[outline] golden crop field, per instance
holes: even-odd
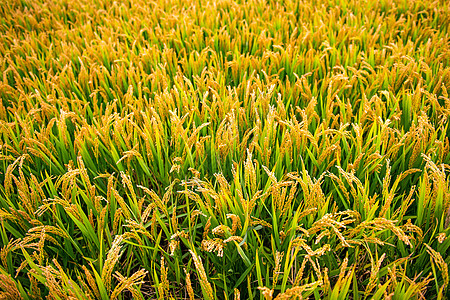
[[[446,0],[98,0],[3,0],[0,11],[0,299],[449,299],[450,236],[450,3]]]

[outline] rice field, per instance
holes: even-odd
[[[0,299],[449,299],[450,218],[450,4],[445,0],[203,0],[4,0],[0,9]]]

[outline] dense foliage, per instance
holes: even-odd
[[[146,298],[207,299],[386,299],[442,299],[449,297],[450,197],[450,6],[446,0],[256,0],[242,1],[220,0],[5,0],[0,7],[0,299],[113,299]]]

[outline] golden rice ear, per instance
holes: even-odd
[[[263,295],[265,300],[271,300],[273,299],[273,295],[274,291],[273,289],[270,289],[266,287],[258,287],[258,290],[260,290],[262,295]]]
[[[279,294],[274,298],[277,300],[299,299],[304,299],[303,297],[303,293],[305,292],[312,291],[319,286],[323,286],[323,282],[324,281],[321,280],[317,281],[300,286],[295,286],[286,290],[284,293]]]
[[[237,215],[233,214],[226,214],[226,218],[228,219],[231,218],[232,222],[231,235],[234,235],[239,227],[240,230],[242,227],[241,220]]]
[[[214,296],[211,284],[209,282],[202,262],[201,258],[191,250],[189,250],[192,256],[193,261],[199,278],[200,284],[202,288],[206,293],[204,296],[208,297],[210,299],[214,299]]]
[[[190,300],[194,300],[195,298],[195,296],[191,281],[190,277],[190,273],[185,270],[187,269],[184,269],[184,271],[186,275],[186,289]]]
[[[380,269],[382,263],[386,256],[386,253],[382,253],[384,254],[376,261],[372,258],[371,259],[371,271],[368,285],[367,286],[365,292],[365,294],[369,294],[377,285],[377,279],[378,273]]]
[[[429,246],[428,244],[424,243],[427,249],[428,254],[430,255],[430,259],[432,263],[436,265],[441,272],[441,274],[443,278],[443,284],[440,289],[440,293],[442,291],[446,291],[446,288],[449,284],[449,276],[448,265],[443,258],[441,254]]]
[[[145,278],[148,273],[146,270],[142,269],[134,273],[129,277],[125,277],[118,272],[115,273],[114,276],[119,282],[114,289],[111,294],[110,299],[117,299],[122,292],[126,290],[130,291],[132,295],[133,299],[143,299],[141,295],[136,288],[136,286],[140,285],[145,283]]]
[[[278,279],[281,266],[281,265],[283,258],[284,254],[285,253],[276,251],[275,256],[275,266],[273,272],[273,286],[275,287],[277,284]]]
[[[158,288],[160,295],[160,297],[170,297],[169,288],[169,283],[167,277],[167,270],[164,257],[161,257],[161,280],[160,284]]]
[[[98,299],[101,297],[100,294],[98,287],[93,275],[92,274],[87,268],[86,266],[82,266],[83,271],[84,271],[89,288],[93,291],[95,297]]]
[[[4,299],[11,299],[18,300],[22,299],[22,297],[14,281],[11,277],[12,276],[8,275],[0,274],[0,291],[1,289],[0,296]]]
[[[122,243],[124,239],[122,235],[119,235],[115,237],[110,249],[107,254],[107,256],[102,269],[101,278],[107,290],[110,290],[112,285],[112,276],[114,268],[123,252],[122,249]]]
[[[234,290],[234,300],[240,300],[240,292],[236,287]]]

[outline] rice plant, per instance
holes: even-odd
[[[0,299],[395,299],[449,299],[450,224],[450,7],[446,0],[204,0],[4,0],[0,14]]]

